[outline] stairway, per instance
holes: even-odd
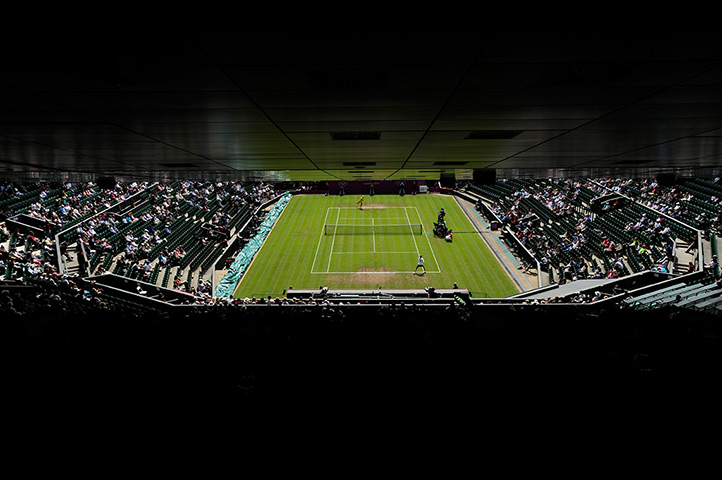
[[[676,253],[677,261],[673,273],[678,274],[684,273],[687,269],[690,262],[694,264],[697,257],[697,249],[695,246],[687,253],[687,249],[692,245],[688,242],[678,238],[676,240]],[[703,240],[703,248],[705,252],[709,252],[708,241],[706,246],[705,244],[705,240]]]

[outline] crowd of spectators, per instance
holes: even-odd
[[[234,209],[242,205],[261,206],[279,193],[269,184],[246,185],[240,182],[185,182],[154,184],[132,182],[116,184],[113,188],[101,188],[95,184],[11,183],[0,184],[0,204],[5,218],[21,213],[47,222],[54,227],[43,236],[34,232],[10,231],[7,224],[0,222],[0,273],[2,277],[52,289],[62,285],[66,294],[99,304],[99,297],[86,289],[83,294],[68,287],[73,277],[59,267],[57,253],[67,263],[87,252],[86,263],[94,256],[113,256],[114,273],[151,283],[156,269],[179,265],[190,252],[189,244],[204,245],[229,238],[228,228]],[[668,271],[673,253],[664,241],[672,234],[667,217],[642,213],[622,227],[632,241],[622,243],[580,205],[594,197],[616,194],[626,195],[656,211],[681,220],[701,220],[704,214],[691,203],[700,196],[717,215],[707,215],[706,234],[717,231],[722,202],[713,192],[707,197],[684,186],[663,187],[653,180],[611,179],[566,179],[536,182],[500,181],[503,193],[491,203],[491,209],[504,226],[508,226],[521,244],[530,251],[562,282],[583,278],[616,278],[630,273],[628,256],[650,255],[653,260],[647,268]],[[212,280],[199,278],[191,282],[176,274],[168,288],[190,293],[193,299],[182,303],[197,306],[300,305],[330,307],[341,305],[322,298],[260,298],[224,299],[214,298]],[[186,242],[165,249],[163,240],[172,233],[174,222],[184,215],[184,206],[203,214],[203,226]],[[115,211],[107,210],[135,196],[147,197],[146,208]],[[72,232],[71,241],[66,239],[56,246],[53,234],[63,230]],[[97,274],[107,271],[105,263],[98,263],[92,273]],[[719,188],[719,178],[709,182],[710,193]],[[73,241],[83,245],[83,249],[69,250]],[[136,229],[123,229],[127,224],[142,225]],[[596,301],[593,295],[582,301]],[[583,299],[564,299],[575,302]]]
[[[27,197],[33,200],[28,207],[24,207],[17,211],[12,211],[11,207],[12,203],[5,204],[1,214],[5,216],[11,216],[18,213],[23,213],[46,221],[61,229],[69,223],[99,212],[125,200],[136,193],[146,188],[147,184],[138,182],[118,183],[113,189],[102,189],[92,182],[82,183],[66,183],[59,185],[49,182],[35,182],[30,185],[26,184],[8,183],[0,189],[0,199],[20,199]]]
[[[717,178],[713,181],[695,180],[668,187],[662,186],[653,179],[570,179],[555,181],[503,180],[496,185],[479,188],[490,198],[489,208],[502,227],[508,227],[516,239],[508,244],[513,249],[518,241],[540,262],[543,269],[562,282],[582,278],[616,278],[645,269],[666,272],[671,272],[675,264],[674,242],[687,243],[686,254],[697,249],[695,233],[698,228],[708,240],[711,235],[719,233],[722,214],[722,188]],[[690,227],[680,232],[672,219],[676,219]],[[601,198],[610,199],[602,204],[594,205],[594,200]],[[629,207],[644,205],[649,209]]]
[[[691,225],[709,233],[719,233],[722,228],[722,195],[720,177],[712,180],[703,180],[699,179],[683,182],[673,186],[664,186],[654,179],[596,179],[590,184],[590,188],[602,195],[610,193],[618,193],[632,197],[638,202],[652,209]],[[700,208],[698,202],[702,202],[705,208]]]
[[[47,275],[58,275],[59,269],[54,234],[77,223],[78,234],[88,237],[94,234],[97,224],[92,220],[92,216],[121,202],[144,189],[145,185],[137,182],[121,183],[110,189],[102,189],[92,182],[84,183],[67,183],[39,182],[8,182],[0,186],[0,217],[3,221],[0,230],[0,277],[9,278],[18,278],[30,272],[41,272]],[[14,217],[21,214],[39,220],[46,225],[46,230],[14,228],[12,232],[5,219]],[[67,241],[57,246],[63,259],[70,262],[74,258],[69,251]],[[102,243],[94,248],[105,248]]]
[[[36,281],[38,277],[53,279],[66,275],[77,264],[77,274],[83,276],[88,271],[97,275],[109,271],[144,281],[154,281],[152,274],[159,268],[178,266],[186,256],[210,244],[226,244],[231,234],[230,225],[233,213],[244,207],[252,210],[278,195],[273,185],[264,183],[250,184],[239,182],[175,182],[169,183],[121,182],[110,188],[102,188],[94,183],[59,183],[38,181],[34,182],[4,182],[0,187],[0,279],[19,281]],[[172,232],[176,221],[185,215],[192,215],[203,220],[187,240],[169,248],[163,242]],[[192,283],[176,276],[171,287],[191,293],[204,300],[210,298],[212,289],[209,279],[199,278]],[[23,228],[24,218],[35,219],[47,227],[42,231],[34,228]],[[20,219],[22,223],[10,222]]]

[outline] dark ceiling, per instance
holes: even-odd
[[[554,177],[580,175],[647,176],[674,170],[679,176],[713,176],[722,170],[722,37],[714,32],[658,32],[650,34],[600,36],[595,32],[507,30],[434,34],[371,32],[359,35],[219,34],[122,38],[64,37],[6,49],[0,63],[0,176],[7,178],[91,179],[100,175],[122,179],[159,180],[176,178],[289,180],[383,179],[437,179],[444,174],[470,180],[475,169],[496,169],[498,177]]]

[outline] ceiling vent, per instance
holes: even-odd
[[[364,131],[360,132],[330,132],[331,139],[335,141],[340,140],[380,140],[381,132],[371,132]]]
[[[510,139],[514,138],[524,132],[521,130],[479,130],[477,131],[473,131],[468,134],[464,139],[471,140],[489,140]]]
[[[624,159],[626,160],[621,160],[613,162],[612,164],[615,165],[633,165],[649,163],[655,161],[652,159]]]
[[[596,86],[608,84],[623,74],[630,70],[631,66],[623,64],[589,63],[550,64],[547,69],[538,76],[531,84],[531,86],[542,86],[546,87],[559,86],[573,87],[574,86]]]
[[[158,164],[161,166],[167,168],[199,168],[197,165],[188,163],[165,163],[163,164]]]
[[[388,88],[389,84],[389,73],[385,68],[363,67],[349,67],[319,68],[314,68],[309,73],[310,82],[311,88],[316,89],[332,90],[339,89],[375,89]]]
[[[375,166],[377,162],[343,162],[343,166],[347,167],[362,168],[366,167],[367,166]]]
[[[468,162],[466,161],[438,161],[431,164],[434,166],[462,166],[468,164]]]

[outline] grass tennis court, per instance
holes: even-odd
[[[451,288],[455,282],[462,288],[467,288],[474,297],[504,297],[518,292],[516,287],[452,196],[431,194],[412,196],[384,195],[368,196],[362,210],[356,206],[357,196],[298,195],[292,198],[259,252],[245,273],[235,293],[236,297],[280,296],[291,286],[297,289],[315,289],[320,287],[369,289],[382,288],[392,289],[433,287],[438,288]],[[442,207],[446,213],[446,224],[454,232],[453,243],[432,235],[433,225]],[[419,255],[424,256],[426,273],[414,273]]]

